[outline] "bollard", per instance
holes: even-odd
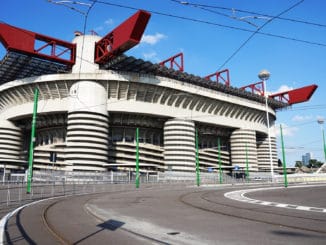
[[[9,206],[10,202],[10,191],[9,186],[8,184],[7,195],[7,206]]]
[[[53,181],[51,188],[51,194],[53,198],[54,195],[54,187],[55,183]]]
[[[22,183],[20,187],[18,187],[19,194],[18,192],[18,197],[19,203],[21,203],[22,197],[22,190],[23,186]]]

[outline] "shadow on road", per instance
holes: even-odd
[[[102,228],[98,230],[97,231],[92,233],[85,237],[73,243],[74,244],[78,244],[97,234],[107,229],[108,230],[114,231],[122,227],[125,223],[117,220],[111,219],[109,220],[97,225],[97,227],[98,227]]]
[[[17,242],[25,241],[29,244],[34,245],[36,245],[36,242],[29,236],[28,235],[25,230],[24,227],[21,222],[21,214],[22,210],[20,210],[16,215],[16,225],[21,235],[22,236],[11,237],[7,230],[8,223],[6,224],[5,231],[5,235],[7,243],[4,244],[13,244]]]
[[[275,230],[270,233],[281,236],[292,237],[306,237],[311,238],[322,237],[324,236],[310,234],[299,232],[290,231],[282,230]]]

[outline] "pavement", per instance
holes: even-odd
[[[283,209],[275,207],[241,202],[225,198],[224,194],[231,191],[249,188],[247,187],[230,187],[213,186],[209,187],[188,187],[152,189],[142,188],[138,190],[79,196],[41,202],[23,209],[11,218],[8,223],[5,236],[6,244],[325,244],[326,236],[326,213],[322,213],[291,209]],[[246,193],[250,198],[269,201],[326,208],[326,186],[307,186],[299,188],[286,188]]]

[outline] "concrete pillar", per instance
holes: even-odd
[[[99,70],[99,65],[95,63],[94,64],[95,48],[95,42],[100,41],[101,37],[93,35],[84,35],[80,36],[76,36],[72,42],[76,44],[77,45],[76,56],[76,61],[73,67],[72,68],[72,73],[93,73]]]
[[[261,136],[257,137],[257,149],[258,167],[259,171],[270,171],[271,167],[270,162],[270,157],[268,139],[267,135],[265,136]],[[278,160],[276,142],[276,138],[273,134],[271,137],[271,141],[272,157],[274,171],[276,167],[277,169]]]
[[[175,118],[167,121],[164,125],[164,162],[168,170],[174,171],[195,172],[195,163],[196,159],[195,150],[195,125],[193,121]]]
[[[105,88],[99,83],[92,81],[81,81],[74,83],[70,89],[66,142],[67,144],[66,148],[65,161],[71,165],[70,170],[90,170],[105,171],[108,163],[108,123],[107,100],[107,93]],[[77,46],[76,62],[72,69],[72,73],[95,73],[99,69],[99,65],[94,63],[95,46],[95,42],[101,38],[93,35],[85,35],[83,36],[76,36],[73,41]]]
[[[107,100],[107,94],[105,88],[99,83],[91,81],[81,81],[74,83],[70,90],[67,130],[67,136],[66,140],[67,144],[66,151],[66,161],[72,165],[72,170],[93,170],[104,171],[108,161],[108,123]]]
[[[22,130],[9,121],[5,120],[0,120],[0,160],[1,158],[0,164],[2,164],[2,161],[11,160],[15,160],[19,161],[20,159],[21,154],[22,150]],[[10,168],[11,165],[7,165],[7,168]],[[17,164],[13,163],[12,167]]]
[[[257,158],[256,137],[256,133],[254,130],[244,129],[238,129],[233,131],[231,137],[230,136],[231,152],[231,161],[233,166],[237,165],[238,166],[242,169],[246,169],[246,143],[247,145],[248,159],[249,171],[257,171],[258,169]]]

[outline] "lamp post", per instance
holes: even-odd
[[[270,76],[270,72],[266,70],[262,70],[258,75],[259,79],[260,79],[263,81],[263,85],[265,100],[266,115],[268,134],[268,141],[269,151],[270,167],[272,182],[273,182],[274,173],[273,166],[272,151],[271,144],[270,129],[270,125],[268,109],[268,98],[266,86],[266,82],[269,78]]]
[[[221,161],[221,148],[220,137],[218,137],[218,155],[219,171],[219,183],[222,184],[223,182],[222,174]]]
[[[139,188],[140,177],[139,174],[139,129],[137,126],[136,131],[136,178],[135,185],[136,183],[136,188]]]
[[[284,182],[284,186],[287,187],[288,187],[287,174],[286,164],[285,151],[284,146],[283,131],[281,123],[280,125],[280,129],[281,139],[282,151],[283,165],[282,163],[283,167]]]
[[[199,154],[198,139],[198,131],[196,128],[195,133],[195,138],[196,154],[196,182],[197,186],[200,186],[200,176],[199,161]]]
[[[325,138],[323,124],[324,124],[324,120],[323,118],[319,118],[317,121],[319,125],[320,123],[322,133],[323,141],[323,145],[324,157],[326,163],[326,149]]]
[[[6,163],[4,163],[3,168],[3,185],[5,183],[5,179],[6,167]]]
[[[248,147],[246,142],[245,146],[246,158],[246,167],[245,176],[248,183],[249,181],[249,167],[248,152]]]
[[[27,194],[30,194],[31,192],[31,185],[33,173],[33,169],[34,149],[35,138],[36,124],[37,114],[38,102],[38,98],[39,92],[37,88],[35,88],[34,95],[33,115],[32,119],[31,128],[31,138],[29,152],[28,170],[27,175]]]

